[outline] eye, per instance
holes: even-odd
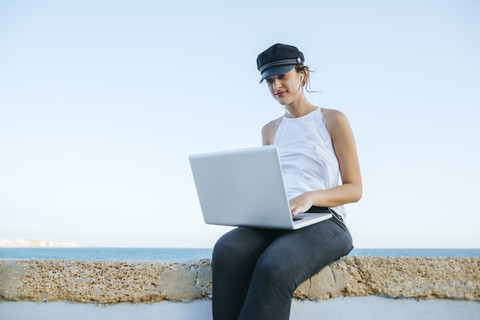
[[[267,84],[272,84],[273,83],[273,79],[269,78],[268,78],[265,80]]]
[[[278,75],[278,79],[281,80],[285,79],[287,76],[287,74],[280,74],[282,75]]]

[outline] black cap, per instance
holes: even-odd
[[[294,46],[278,43],[273,45],[258,55],[257,60],[257,68],[261,74],[260,84],[265,78],[275,75],[282,74],[289,72],[297,65],[303,65],[304,61],[305,61],[303,53],[298,50],[299,49]]]

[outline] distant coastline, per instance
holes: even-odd
[[[14,240],[0,239],[0,248],[80,248],[81,246],[74,242],[60,242],[56,241],[34,240],[28,240],[20,239]]]

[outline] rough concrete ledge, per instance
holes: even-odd
[[[28,260],[0,259],[0,299],[12,301],[63,301],[106,304],[125,302],[140,302],[181,301],[205,298],[209,298],[211,294],[211,268],[209,258],[190,261],[163,262],[76,260]],[[296,298],[312,300],[324,300],[340,296],[360,296],[377,295],[395,298],[430,298],[480,301],[480,258],[403,258],[381,257],[345,257],[329,265],[316,275],[299,286],[295,293]]]

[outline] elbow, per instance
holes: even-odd
[[[354,196],[353,201],[351,202],[355,203],[361,200],[362,194],[360,191],[359,194]]]
[[[355,203],[359,201],[362,197],[362,186],[360,185],[354,185],[352,189],[353,189],[351,195],[351,199],[350,199],[352,203]]]

